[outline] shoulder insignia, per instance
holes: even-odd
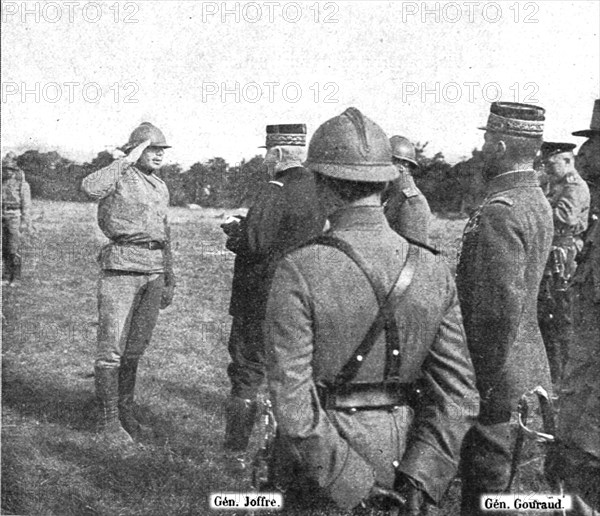
[[[514,205],[514,201],[508,197],[504,196],[497,196],[499,197],[494,197],[489,200],[487,204],[499,203],[504,204],[508,206],[512,206]]]
[[[408,187],[403,189],[402,188],[402,193],[408,198],[414,197],[418,195],[418,193],[416,189],[412,187]]]
[[[282,182],[274,180],[272,180],[268,182],[270,183],[268,184],[273,184],[280,187],[282,187],[285,185]]]

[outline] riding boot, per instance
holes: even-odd
[[[124,445],[132,442],[132,438],[121,425],[119,420],[118,397],[118,369],[114,367],[95,366],[95,381],[96,395],[100,412],[100,417],[98,427],[98,437],[110,444],[119,445]]]
[[[226,413],[226,424],[224,448],[228,457],[228,461],[229,469],[235,472],[241,472],[247,469],[248,465],[245,455],[256,417],[257,409],[257,405],[256,401],[235,397],[230,397],[227,404]]]
[[[136,438],[145,438],[152,437],[153,433],[150,428],[142,424],[136,416],[136,406],[134,402],[134,395],[136,378],[139,359],[129,359],[122,356],[118,376],[118,405],[120,422],[125,430],[132,436]]]

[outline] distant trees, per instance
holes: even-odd
[[[206,207],[233,208],[248,206],[268,177],[262,157],[258,155],[231,166],[222,157],[216,157],[204,162],[196,162],[186,171],[178,164],[170,164],[163,167],[159,174],[169,188],[172,205],[181,206],[196,204]],[[471,158],[452,167],[440,151],[429,158],[425,153],[427,143],[416,143],[416,151],[420,170],[415,172],[415,182],[427,198],[433,211],[441,213],[454,212],[468,212],[482,200],[483,185],[481,152],[475,149]],[[55,200],[86,201],[86,197],[80,190],[81,180],[90,173],[108,165],[114,160],[110,152],[100,151],[89,163],[77,164],[61,156],[55,151],[44,153],[32,149],[20,155],[17,161],[30,183],[33,197]]]

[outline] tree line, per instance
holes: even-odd
[[[203,207],[224,208],[237,208],[249,206],[263,183],[269,178],[261,156],[257,156],[231,166],[222,158],[218,157],[195,163],[187,171],[179,164],[164,165],[158,174],[168,186],[172,205],[177,206],[199,205]],[[414,175],[415,182],[426,197],[433,211],[441,214],[455,212],[467,213],[482,200],[483,190],[481,151],[474,149],[471,158],[453,166],[447,163],[442,153],[438,152],[432,157],[427,157],[424,151],[427,145],[418,143],[416,147],[419,168]],[[25,174],[34,198],[62,201],[89,201],[80,189],[81,180],[89,174],[110,164],[114,159],[108,151],[99,152],[90,162],[80,164],[63,157],[56,151],[42,153],[36,150],[29,150],[18,156],[17,163]]]

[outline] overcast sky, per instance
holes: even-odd
[[[453,162],[482,143],[482,133],[476,129],[486,121],[490,100],[527,101],[547,108],[546,139],[583,143],[569,133],[589,127],[594,99],[600,97],[600,1],[476,2],[205,2],[179,1],[113,2],[2,2],[2,150],[56,150],[73,160],[90,160],[97,152],[124,144],[130,132],[142,121],[150,121],[162,129],[172,147],[166,161],[189,165],[218,155],[233,163],[260,153],[266,123],[307,123],[309,136],[321,123],[351,106],[357,107],[391,134],[402,134],[416,141],[429,141],[429,151],[441,151]]]

